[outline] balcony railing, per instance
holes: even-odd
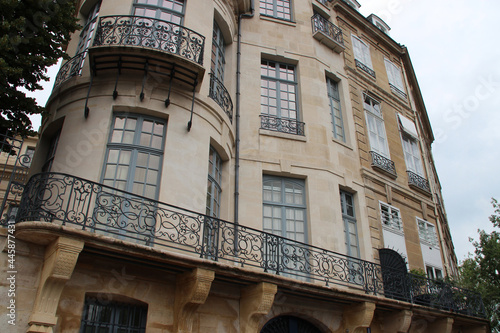
[[[411,171],[407,170],[408,180],[410,186],[415,186],[415,187],[428,193],[431,193],[430,186],[428,180]]]
[[[176,55],[197,63],[203,66],[203,57],[205,37],[194,31],[179,25],[166,21],[146,17],[134,16],[105,16],[100,18],[96,30],[96,34],[93,46],[136,46],[158,50]]]
[[[355,58],[355,63],[357,68],[359,68],[364,71],[368,74],[374,78],[376,78],[376,75],[374,70],[364,64],[360,61],[356,59]]]
[[[396,177],[397,175],[395,165],[395,163],[391,160],[374,151],[370,151],[370,152],[372,159],[372,167],[376,168],[387,173],[392,177]]]
[[[233,105],[232,100],[227,90],[222,82],[212,73],[210,73],[210,82],[209,97],[213,99],[224,111],[228,116],[232,123],[233,113]]]
[[[300,135],[304,136],[304,123],[294,119],[286,118],[282,118],[274,116],[260,114],[261,122],[261,128],[264,129],[286,133],[291,134]]]
[[[311,17],[312,24],[313,34],[315,38],[337,52],[341,52],[344,48],[343,35],[342,30],[322,16],[317,13]],[[326,38],[322,37],[325,36]]]
[[[16,221],[36,221],[56,224],[87,231],[151,247],[184,251],[209,260],[234,262],[241,266],[252,267],[263,272],[281,274],[309,281],[316,280],[322,283],[342,285],[376,295],[381,294],[391,298],[484,318],[484,308],[480,295],[451,285],[383,267],[378,264],[355,258],[251,228],[218,219],[122,191],[94,182],[69,175],[56,173],[36,174],[27,182]]]
[[[67,61],[60,69],[56,77],[54,85],[54,89],[58,87],[61,83],[72,77],[81,75],[83,63],[87,55],[87,50],[78,54],[74,57]]]

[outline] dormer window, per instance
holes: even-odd
[[[367,19],[371,21],[376,27],[386,34],[389,35],[390,28],[381,18],[374,14],[370,14]]]

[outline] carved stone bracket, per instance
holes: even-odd
[[[258,323],[261,317],[269,313],[273,304],[275,295],[277,291],[277,285],[264,282],[244,288],[241,292],[240,305],[240,333],[258,333]]]
[[[368,302],[364,302],[359,304],[347,307],[344,309],[343,320],[343,327],[336,332],[349,333],[355,333],[358,328],[368,328],[372,321],[376,307],[375,303]]]
[[[77,240],[60,237],[52,243],[46,248],[43,269],[34,304],[34,309],[29,321],[29,327],[27,332],[37,332],[52,333],[57,321],[56,313],[61,293],[66,283],[71,277],[79,255],[83,248],[85,242]]]
[[[183,333],[191,332],[192,328],[192,321],[193,315],[197,309],[202,304],[204,304],[208,296],[215,273],[212,271],[199,268],[196,268],[177,277],[174,311],[174,332]]]
[[[429,329],[428,332],[431,333],[451,333],[452,331],[454,319],[453,321],[453,318],[444,318],[437,320],[429,325]]]
[[[387,315],[384,319],[384,332],[405,333],[407,333],[410,327],[413,313],[408,310],[403,310],[396,313],[391,313]]]

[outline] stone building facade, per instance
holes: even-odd
[[[432,131],[407,49],[389,37],[389,27],[375,15],[363,17],[356,0],[80,0],[76,8],[83,29],[74,35],[66,50],[73,57],[61,66],[47,109],[31,169],[32,178],[25,187],[16,223],[2,229],[7,262],[9,234],[15,235],[16,326],[1,322],[2,331],[37,332],[450,332],[487,332],[488,326],[479,295],[442,282],[444,277],[456,275],[457,264],[431,151]]]

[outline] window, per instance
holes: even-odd
[[[399,209],[396,208],[385,203],[380,202],[380,210],[382,226],[393,231],[403,232],[403,229],[401,217]]]
[[[87,297],[85,301],[82,317],[80,333],[113,333],[117,332],[132,333],[142,333],[146,332],[146,324],[148,307],[144,304],[132,304],[110,301],[108,300],[102,301],[98,298],[93,298]]]
[[[352,39],[354,55],[355,59],[356,66],[366,72],[371,76],[375,77],[375,73],[373,70],[371,59],[369,46],[359,38],[353,35],[352,34]]]
[[[437,279],[443,279],[443,277],[442,270],[438,268],[431,266],[426,265],[426,269],[427,277],[434,280]]]
[[[417,218],[417,222],[419,234],[420,241],[434,247],[438,247],[438,240],[436,232],[436,229],[434,225],[424,220]]]
[[[25,152],[20,158],[20,162],[22,166],[28,168],[31,166],[35,150],[35,148],[33,147],[27,147],[26,151]]]
[[[333,132],[334,138],[345,142],[345,136],[342,115],[339,90],[338,83],[327,77],[327,86],[330,109],[332,118]]]
[[[340,191],[341,205],[342,212],[342,216],[344,223],[344,227],[346,243],[347,253],[349,256],[358,257],[360,256],[359,249],[359,245],[357,231],[357,226],[355,214],[353,195],[349,193],[344,191]]]
[[[364,95],[364,108],[368,127],[368,131],[371,150],[389,159],[389,152],[384,123],[379,102],[367,95]]]
[[[392,91],[402,96],[402,97],[406,97],[404,84],[403,82],[401,69],[389,60],[385,58],[385,65],[387,72],[389,83],[390,86]]]
[[[221,173],[222,161],[219,155],[211,145],[209,156],[208,178],[207,191],[206,215],[218,218],[220,213],[221,181]]]
[[[303,135],[303,127],[299,124],[298,119],[297,85],[296,68],[292,65],[263,60],[261,63],[261,110],[262,128],[283,132]]]
[[[291,15],[291,0],[260,0],[260,14],[267,16],[269,16],[280,19],[291,21],[292,16]]]
[[[422,165],[421,156],[418,144],[418,136],[416,128],[414,122],[402,115],[398,113],[398,118],[400,126],[401,132],[402,142],[405,159],[407,170],[412,172],[424,178],[423,166]]]
[[[107,154],[103,172],[103,184],[125,191],[153,199],[157,198],[163,152],[166,125],[164,121],[143,116],[137,115],[116,115],[113,122],[107,149]]]
[[[212,51],[211,68],[211,72],[219,81],[223,82],[224,74],[225,58],[225,54],[224,41],[221,29],[214,20],[213,29]]]
[[[58,132],[51,137],[49,147],[48,153],[44,164],[42,167],[42,172],[50,172],[52,168],[53,163],[60,135],[60,129]]]
[[[15,222],[19,209],[19,206],[11,204],[8,209],[6,217],[7,223],[9,223],[11,224]]]
[[[412,137],[404,133],[402,135],[403,148],[405,157],[405,162],[408,170],[413,172],[422,177],[424,176],[423,169],[420,157],[420,153],[417,141]]]
[[[138,16],[143,16],[162,20],[170,22],[176,24],[181,25],[183,20],[184,12],[184,0],[136,0],[134,4],[133,15]]]
[[[304,181],[293,179],[267,176],[264,176],[263,189],[263,231],[301,242],[306,242],[306,215],[305,192]]]

